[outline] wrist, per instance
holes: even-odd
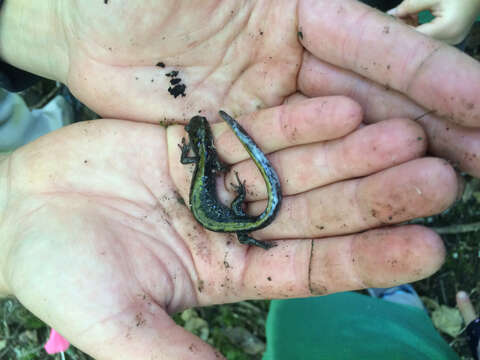
[[[7,261],[6,256],[8,252],[7,246],[8,238],[6,226],[6,212],[8,192],[9,171],[10,153],[0,153],[0,298],[11,294],[8,288],[5,278]]]
[[[62,23],[63,17],[61,13],[63,2],[54,0],[43,0],[39,1],[25,0],[4,0],[0,12],[0,59],[18,68],[46,78],[62,81],[65,77],[68,66],[68,53]]]

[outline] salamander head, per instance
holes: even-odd
[[[201,116],[194,116],[185,127],[185,129],[189,135],[190,141],[195,142],[202,139],[206,139],[210,132],[209,124],[206,118]]]

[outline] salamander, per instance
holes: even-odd
[[[257,240],[248,235],[252,231],[264,228],[272,222],[278,213],[281,203],[282,197],[279,177],[264,153],[238,122],[224,111],[218,113],[230,127],[248,153],[260,172],[266,184],[268,199],[265,210],[259,216],[249,216],[242,208],[246,196],[245,183],[241,182],[237,172],[236,177],[238,185],[234,185],[237,195],[229,207],[221,203],[218,198],[216,188],[216,174],[228,171],[228,166],[220,161],[218,157],[209,123],[205,117],[199,116],[194,116],[185,127],[189,137],[189,144],[183,137],[181,147],[181,164],[195,164],[189,195],[189,205],[195,219],[204,227],[212,231],[236,233],[240,243],[268,249],[276,245],[269,242]],[[191,149],[194,156],[188,156]]]

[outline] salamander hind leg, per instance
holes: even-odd
[[[278,246],[274,243],[261,241],[255,239],[251,237],[247,234],[242,232],[237,232],[237,237],[239,241],[241,244],[258,246],[266,250],[267,250],[273,247]]]
[[[220,173],[224,173],[230,170],[231,166],[228,164],[224,163],[217,158],[215,161],[215,165],[214,168],[215,172]]]
[[[240,181],[239,177],[237,172],[235,172],[236,177],[238,184],[238,185],[232,184],[234,183],[231,184],[237,194],[236,198],[232,201],[231,206],[231,208],[236,216],[246,217],[247,215],[244,210],[242,206],[245,200],[246,195],[245,184]]]

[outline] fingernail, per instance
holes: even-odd
[[[463,301],[467,299],[468,299],[468,294],[464,291],[459,291],[457,294],[457,299]]]
[[[393,9],[387,11],[388,16],[389,15],[396,16],[397,8],[393,8]]]

